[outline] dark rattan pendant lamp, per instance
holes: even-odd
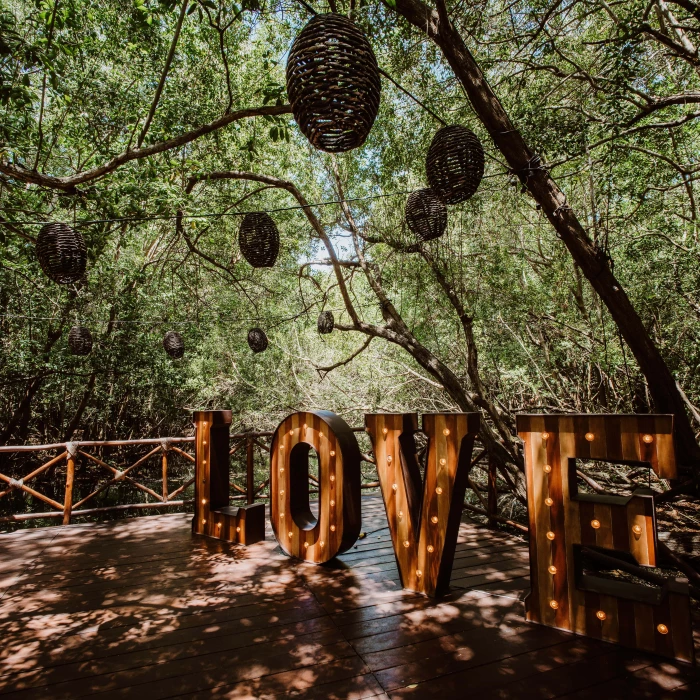
[[[39,262],[43,271],[50,279],[59,284],[68,284],[76,282],[84,276],[87,262],[87,249],[82,235],[65,223],[48,223],[41,228],[36,243],[36,251]]]
[[[259,328],[253,328],[248,331],[247,339],[249,346],[254,353],[259,353],[265,351],[268,346],[268,339],[264,331]]]
[[[279,233],[276,225],[272,218],[265,212],[249,212],[242,220],[239,232],[239,244],[242,255],[254,268],[273,267],[279,252],[280,242]]]
[[[92,349],[93,343],[92,335],[89,329],[79,325],[71,327],[68,337],[68,344],[72,354],[78,356],[85,356],[89,355]]]
[[[460,125],[447,125],[438,130],[433,139],[427,154],[426,169],[428,184],[438,198],[446,204],[456,204],[467,200],[476,192],[484,173],[484,153],[482,145],[477,136],[469,129]]]
[[[352,21],[340,14],[331,13],[314,16],[296,38],[290,51],[286,69],[287,90],[294,117],[302,132],[316,149],[332,153],[350,151],[364,143],[376,118],[379,108],[381,84],[376,58],[366,37]]]
[[[447,225],[447,209],[444,203],[427,187],[411,193],[407,199],[405,209],[405,219],[409,228],[419,241],[429,241],[440,237],[445,233]]]
[[[177,359],[182,358],[184,354],[184,341],[181,335],[177,332],[172,330],[165,333],[163,340],[163,346],[167,354],[171,357]]]
[[[332,311],[327,310],[321,312],[318,317],[317,322],[317,329],[319,334],[330,334],[334,329],[334,316]]]

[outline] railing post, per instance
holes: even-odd
[[[167,478],[168,462],[167,454],[170,448],[170,444],[169,440],[165,439],[161,441],[162,457],[162,498],[163,502],[167,502],[168,498],[168,482]]]
[[[488,523],[489,527],[495,527],[496,522],[493,516],[498,514],[497,502],[498,498],[497,483],[496,479],[497,475],[497,466],[494,458],[489,454],[488,471]]]
[[[249,506],[255,502],[254,464],[254,441],[252,437],[248,437],[246,440],[246,456],[247,476],[246,481],[247,503]]]
[[[69,525],[71,521],[71,517],[73,496],[73,490],[75,471],[75,459],[78,449],[74,443],[70,442],[66,444],[66,450],[67,454],[66,461],[67,466],[63,516],[62,525]]]

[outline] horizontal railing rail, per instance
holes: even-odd
[[[194,456],[186,449],[196,441],[194,437],[177,436],[158,438],[74,441],[36,445],[0,446],[0,455],[48,452],[59,452],[20,478],[6,474],[0,465],[0,501],[15,491],[23,492],[33,499],[49,506],[52,510],[14,513],[0,515],[0,522],[18,522],[40,519],[59,519],[64,524],[69,524],[74,517],[98,515],[132,510],[161,509],[188,505],[193,500],[184,498],[186,490],[194,484]],[[249,504],[268,498],[269,477],[256,483],[256,464],[260,455],[269,455],[272,431],[248,431],[231,435],[230,458],[244,450],[245,473],[232,473],[230,484],[232,491],[230,501],[244,501]],[[105,506],[94,505],[95,500],[115,485],[126,484],[145,495],[146,501],[125,503]],[[66,466],[61,500],[42,492],[36,484],[37,478],[50,471],[53,476],[58,465]],[[93,466],[103,478],[87,494],[76,497],[76,470],[79,464]],[[101,449],[131,448],[141,446],[152,448],[125,466],[116,466],[112,460],[98,454]],[[170,460],[175,454],[191,467],[177,485],[172,482]],[[145,483],[141,475],[146,468],[150,468],[160,456],[160,487],[153,488]],[[379,483],[375,473],[374,478],[361,484],[363,489],[378,489]],[[317,492],[318,481],[310,474],[311,493]],[[362,454],[363,461],[370,464],[374,461],[371,454]],[[363,432],[365,428],[357,427],[352,432]]]
[[[0,514],[0,523],[47,519],[58,519],[64,524],[70,524],[72,518],[151,509],[163,509],[183,507],[192,503],[192,495],[185,494],[194,483],[194,455],[186,449],[196,441],[194,437],[177,436],[172,437],[114,440],[92,440],[36,445],[0,446],[0,455],[48,452],[59,452],[20,478],[5,474],[0,462],[0,508],[4,498],[15,491],[23,492],[33,499],[49,506],[52,510]],[[248,431],[230,435],[230,457],[243,456],[245,470],[231,471],[231,501],[245,501],[248,505],[268,498],[269,477],[256,481],[256,465],[261,466],[259,457],[264,456],[264,472],[268,471],[271,431]],[[488,463],[488,479],[486,488],[469,481],[481,507],[464,503],[465,510],[488,517],[490,525],[500,522],[522,528],[522,526],[498,515],[498,494],[496,486],[496,466],[483,449],[472,461],[471,468],[483,461]],[[94,502],[112,487],[125,484],[131,487],[131,499],[136,491],[143,493],[146,501],[100,505]],[[53,476],[58,465],[66,466],[61,500],[42,492],[36,483],[37,478],[48,472]],[[92,466],[101,477],[86,494],[76,498],[76,470],[79,464]],[[140,446],[152,448],[123,466],[115,466],[114,460],[96,453],[104,449],[135,448]],[[372,468],[364,474],[361,488],[366,490],[380,488],[372,453],[361,453],[362,461]],[[142,475],[145,469],[152,468],[157,458],[161,458],[158,484],[147,485]],[[170,461],[177,456],[186,466],[185,472],[174,476]],[[309,474],[310,494],[318,493],[318,479]],[[365,432],[363,427],[350,428],[355,433]],[[480,494],[484,489],[486,498]]]

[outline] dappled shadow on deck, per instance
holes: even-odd
[[[337,561],[321,567],[299,563],[282,555],[268,529],[268,541],[245,548],[190,535],[190,516],[175,514],[108,523],[24,531],[0,537],[0,698],[75,698],[89,696],[147,698],[262,698],[275,697],[340,698],[564,697],[696,697],[699,689],[695,668],[525,623],[521,598],[528,586],[526,546],[516,539],[465,522],[461,529],[450,594],[438,603],[401,590],[381,499],[363,498],[363,539]]]

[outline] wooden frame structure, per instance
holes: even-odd
[[[529,621],[686,661],[694,661],[688,582],[658,578],[655,587],[601,577],[586,572],[584,561],[587,556],[610,564],[610,568],[651,567],[657,564],[657,538],[653,496],[649,490],[639,489],[630,496],[579,493],[576,482],[576,460],[591,459],[621,464],[646,464],[664,479],[675,479],[676,467],[673,440],[673,417],[669,415],[517,415],[518,435],[524,440],[530,534],[531,593],[526,599],[526,614]]]
[[[229,506],[229,471],[231,410],[217,410],[213,411],[196,411],[193,415],[195,430],[195,494],[192,527],[193,534],[203,535],[225,541],[248,545],[265,539],[265,506],[261,503],[238,506]]]
[[[365,416],[366,428],[372,440],[378,473],[393,545],[403,587],[430,596],[439,596],[448,589],[465,493],[468,483],[473,445],[480,426],[480,413],[432,413],[423,415],[423,430],[429,438],[425,477],[421,479],[414,437],[418,427],[418,414],[369,414]]]
[[[308,562],[323,563],[352,547],[360,533],[361,521],[361,454],[353,431],[340,416],[328,411],[310,411],[292,414],[282,421],[273,435],[271,447],[270,506],[272,526],[276,538],[285,553]],[[318,518],[311,511],[309,501],[309,481],[308,458],[311,448],[317,452],[319,461],[319,479]]]

